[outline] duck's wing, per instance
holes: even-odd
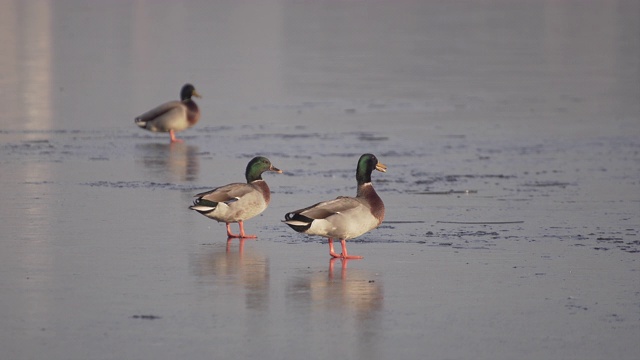
[[[362,203],[353,197],[338,197],[337,199],[321,202],[313,205],[306,208],[297,210],[286,214],[286,219],[289,220],[295,218],[297,214],[313,220],[324,219],[336,214],[344,213],[362,206]]]
[[[167,122],[179,117],[184,117],[186,112],[185,105],[180,101],[171,101],[160,105],[150,110],[135,118],[135,122],[141,127],[149,127],[150,123],[152,123],[157,126],[162,126],[162,123]]]
[[[244,183],[233,183],[231,184],[225,185],[206,192],[195,195],[198,200],[204,200],[214,202],[228,202],[237,200],[246,195],[256,190],[248,184]]]

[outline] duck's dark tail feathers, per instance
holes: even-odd
[[[189,209],[197,211],[202,214],[207,214],[213,211],[214,211],[218,204],[219,203],[199,198],[194,201],[193,205],[189,207]]]
[[[135,120],[135,124],[141,128],[146,128],[146,126],[147,122],[140,117],[136,117]]]
[[[303,233],[307,231],[310,227],[314,219],[304,216],[299,213],[295,212],[292,212],[285,214],[285,220],[281,220],[295,231]]]

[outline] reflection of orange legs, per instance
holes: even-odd
[[[226,227],[227,233],[228,238],[257,238],[257,236],[255,235],[249,235],[245,234],[243,223],[243,221],[238,221],[239,227],[239,231],[241,231],[237,235],[232,233],[230,227],[230,223],[226,223]]]
[[[180,139],[176,139],[174,130],[170,130],[169,132],[171,140],[171,144],[172,143],[178,142],[179,143],[184,141]]]
[[[244,248],[244,239],[240,238],[239,241],[239,248],[238,252],[240,256],[242,256]],[[232,237],[228,237],[227,241],[226,250],[227,253],[230,253],[230,246],[233,240],[233,238]]]
[[[329,279],[333,279],[334,275],[334,263],[339,260],[341,261],[341,278],[345,280],[346,274],[347,264],[349,260],[347,259],[339,259],[334,257],[330,259],[329,268]]]
[[[358,256],[348,255],[347,249],[346,246],[346,240],[343,239],[341,240],[342,254],[337,254],[334,249],[333,240],[332,238],[329,238],[330,255],[334,258],[351,259],[360,259],[364,258],[362,256]]]

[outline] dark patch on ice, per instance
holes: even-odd
[[[454,174],[450,175],[437,175],[429,174],[422,172],[417,172],[410,174],[414,177],[426,177],[429,179],[423,179],[415,180],[414,183],[417,184],[422,185],[426,184],[427,185],[439,182],[456,182],[464,180],[473,179],[512,179],[517,177],[515,175],[495,174],[462,174],[458,175]]]
[[[233,127],[229,126],[223,126],[202,126],[197,128],[197,132],[207,134],[212,133],[216,133],[220,132],[233,130]]]
[[[446,181],[457,181],[460,179],[507,179],[516,178],[516,175],[494,174],[462,174],[458,175],[446,175]]]
[[[385,224],[410,224],[421,223],[425,223],[425,221],[384,221]]]
[[[456,190],[450,189],[452,190],[444,191],[409,191],[406,193],[417,195],[443,195],[462,194],[466,195],[471,194],[476,194],[479,192],[476,190]]]
[[[621,245],[619,245],[618,248],[623,251],[630,253],[640,253],[640,240],[634,240]]]
[[[46,129],[42,130],[0,130],[0,134],[65,134],[70,133],[74,134],[85,133],[95,133],[95,130],[84,131],[80,130],[55,129],[54,129]]]
[[[522,184],[524,185],[522,186],[539,187],[559,187],[564,188],[568,186],[574,185],[576,185],[568,182],[552,181],[534,181],[536,182]]]
[[[54,182],[50,181],[34,181],[36,182],[29,181],[25,181],[24,184],[27,185],[41,185],[54,184]]]
[[[265,156],[269,158],[274,162],[274,166],[278,167],[277,162],[277,158],[283,159],[287,159],[292,157],[296,158],[296,154],[291,154],[283,152],[275,152],[263,151],[259,153],[245,153],[240,155],[241,158],[249,160],[255,157],[256,156]]]
[[[159,189],[168,190],[191,191],[198,191],[211,189],[208,187],[198,187],[191,185],[182,185],[171,183],[163,183],[148,181],[97,181],[95,182],[83,183],[79,185],[94,187],[101,187],[121,189],[147,189],[154,190]]]
[[[156,315],[147,314],[144,314],[140,315],[132,315],[131,318],[135,319],[150,320],[154,320],[161,319],[161,317]]]
[[[375,135],[371,133],[361,133],[360,135],[359,133],[358,139],[362,141],[384,141],[390,139],[386,136]]]
[[[614,237],[599,237],[595,240],[600,241],[602,241],[616,243],[623,243],[623,239],[622,238]]]
[[[445,104],[427,104],[418,102],[404,101],[396,101],[370,100],[362,99],[364,100],[332,101],[304,101],[299,103],[287,104],[270,103],[250,106],[250,110],[254,111],[275,110],[284,110],[295,111],[300,114],[304,111],[315,111],[319,110],[328,111],[340,111],[348,114],[407,111],[413,111],[436,110],[441,108]],[[447,109],[451,106],[446,105]]]
[[[333,134],[307,133],[288,134],[282,133],[255,133],[253,134],[246,134],[239,137],[240,140],[250,140],[275,139],[287,140],[298,139],[315,139],[324,140],[331,139],[337,136]]]
[[[447,237],[451,236],[458,237],[487,237],[487,236],[492,238],[495,239],[499,237],[499,233],[494,231],[486,231],[481,230],[477,231],[459,231],[455,233],[448,235],[445,236]]]

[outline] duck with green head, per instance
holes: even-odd
[[[243,222],[263,212],[267,207],[270,201],[270,188],[262,178],[262,174],[268,171],[282,173],[280,169],[273,166],[269,159],[259,156],[253,158],[248,164],[245,173],[246,183],[233,183],[216,188],[212,190],[195,195],[196,199],[190,208],[209,218],[226,223],[227,237],[232,238],[256,238],[256,235],[249,235],[245,234]],[[239,234],[232,234],[230,227],[231,223],[239,223]]]
[[[374,169],[385,173],[387,167],[383,164],[372,154],[363,154],[358,161],[356,172],[357,192],[355,197],[341,196],[335,199],[318,203],[308,207],[287,213],[283,221],[295,231],[306,234],[323,236],[328,238],[330,254],[333,258],[352,259],[361,259],[361,256],[347,255],[346,240],[352,239],[378,227],[382,223],[385,213],[384,203],[375,191],[371,182],[371,174]],[[333,242],[335,238],[340,239],[342,250],[341,255],[335,252]]]
[[[200,120],[200,111],[197,104],[192,100],[192,96],[200,98],[200,96],[192,84],[186,84],[181,88],[180,101],[173,101],[167,102],[158,106],[135,118],[135,123],[141,128],[154,132],[169,132],[171,143],[178,142],[183,142],[175,137],[175,132],[182,131],[195,125]]]

